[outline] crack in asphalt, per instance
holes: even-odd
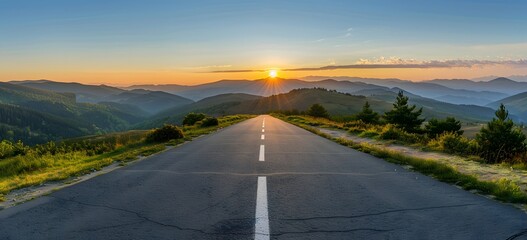
[[[318,217],[300,218],[287,218],[281,219],[279,220],[292,221],[306,221],[310,220],[327,219],[334,219],[343,218],[347,219],[352,218],[359,218],[364,217],[375,216],[392,213],[411,211],[419,211],[437,209],[451,208],[462,207],[478,205],[479,204],[459,204],[461,205],[456,205],[436,206],[430,207],[416,208],[400,209],[392,210],[381,212],[376,213],[366,214],[347,216],[322,216]]]
[[[94,232],[102,230],[110,229],[115,228],[137,224],[144,222],[146,221],[144,220],[140,220],[142,221],[139,221],[127,223],[115,225],[107,226],[100,227],[87,229],[83,229],[75,232]]]
[[[104,205],[92,204],[78,201],[71,199],[66,199],[54,196],[49,196],[59,200],[71,202],[82,205],[92,207],[106,208],[111,210],[120,211],[132,214],[143,220],[139,222],[134,223],[134,224],[142,222],[148,222],[165,227],[175,228],[181,231],[191,231],[206,235],[251,235],[254,233],[227,232],[223,232],[219,233],[215,232],[209,232],[199,229],[181,227],[173,224],[169,224],[154,220],[143,215],[137,212],[125,209],[108,206]],[[120,227],[117,225],[108,227],[111,228]],[[237,219],[232,219],[229,221],[236,220]],[[104,228],[109,226],[105,226]]]
[[[515,234],[505,239],[508,240],[513,240],[519,237],[523,236],[527,234],[527,229],[525,230],[524,230],[521,232]]]
[[[272,236],[279,236],[289,234],[302,234],[321,233],[347,233],[360,231],[364,231],[383,232],[387,232],[395,230],[393,229],[385,229],[365,228],[354,228],[356,229],[336,230],[316,230],[300,231],[296,231],[284,232],[269,234]]]

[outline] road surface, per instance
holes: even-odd
[[[515,208],[465,191],[371,156],[337,144],[270,116],[259,116],[128,166],[0,212],[0,239],[493,239],[522,238],[521,233],[527,229],[527,214]]]

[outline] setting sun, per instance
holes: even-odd
[[[273,78],[277,77],[277,70],[270,70],[269,73],[269,77]]]

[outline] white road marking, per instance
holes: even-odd
[[[265,131],[265,129],[262,129],[262,133],[266,132]]]
[[[260,145],[259,160],[260,161],[265,161],[265,147],[264,145]]]
[[[265,140],[265,135],[263,133],[261,136],[261,140]]]
[[[268,213],[268,205],[267,188],[267,184],[266,177],[265,176],[261,177],[258,177],[257,192],[256,206],[255,223],[255,235],[254,240],[269,240],[270,238],[269,222]]]

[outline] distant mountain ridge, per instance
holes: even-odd
[[[489,81],[479,81],[477,82],[469,80],[463,79],[459,79],[445,80],[439,79],[427,81],[427,82],[432,83],[438,84],[443,86],[455,89],[470,89],[476,91],[498,92],[503,94],[512,95],[527,91],[527,82],[520,82],[509,79],[504,77],[500,77]]]
[[[339,77],[332,77],[330,78],[342,81],[360,82],[391,88],[396,87],[421,96],[455,104],[471,104],[483,106],[487,104],[511,95],[512,94],[495,91],[492,91],[488,89],[480,90],[473,88],[457,88],[431,81],[416,82],[392,78],[387,79],[371,78],[362,78],[341,76]],[[329,77],[321,76],[311,76],[302,78],[303,80],[316,82]]]
[[[277,79],[265,78],[267,79],[249,80],[225,80],[192,86],[170,85],[133,85],[124,89],[135,89],[140,88],[148,90],[159,90],[163,88],[168,92],[174,94],[197,101],[209,97],[222,94],[233,93],[240,93],[263,96],[269,96],[288,92],[294,89],[319,87],[337,90],[343,92],[352,92],[365,89],[378,88],[383,88],[380,86],[363,83],[357,83],[346,81],[338,81],[331,79],[327,79],[317,82],[310,82],[294,79],[287,79],[275,78]]]
[[[30,87],[31,88],[50,91],[58,93],[68,93],[75,94],[77,102],[98,103],[111,102],[136,106],[141,109],[144,113],[154,114],[170,108],[193,103],[192,100],[165,92],[161,91],[154,91],[138,89],[128,91],[120,88],[103,85],[89,85],[77,83],[70,83],[56,82],[48,80],[36,80],[34,81],[28,80],[22,81],[11,81],[10,83],[20,86]]]
[[[335,90],[346,93],[353,93],[369,89],[388,89],[397,87],[417,95],[455,104],[470,104],[484,106],[488,104],[520,92],[527,91],[527,83],[520,83],[508,79],[500,78],[487,82],[475,82],[464,79],[442,80],[433,80],[421,82],[415,82],[398,79],[387,79],[340,77],[329,78],[321,76],[311,76],[302,79],[306,80],[292,79],[270,78],[254,80],[223,80],[210,83],[188,86],[174,84],[152,85],[135,85],[123,88],[113,88],[110,95],[106,86],[92,86],[69,83],[70,92],[76,93],[81,92],[83,97],[76,96],[79,101],[85,99],[89,102],[112,101],[126,104],[123,99],[115,100],[127,92],[136,94],[139,89],[143,89],[143,94],[152,91],[162,91],[195,101],[220,94],[235,93],[242,93],[263,96],[269,96],[282,93],[286,93],[294,89],[320,87]],[[56,91],[69,90],[64,88],[55,88],[58,84],[48,81],[37,81],[33,82],[25,81],[17,84],[29,85],[33,87]],[[156,110],[142,109],[148,112],[156,112]],[[94,100],[88,97],[94,95],[98,95]],[[79,88],[71,90],[74,86]],[[107,95],[101,97],[102,93]]]

